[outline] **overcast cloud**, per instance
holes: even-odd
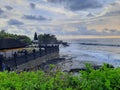
[[[90,35],[92,36],[96,35],[101,36],[112,36],[112,35],[116,36],[120,34],[120,0],[0,0],[0,30],[6,30],[7,32],[19,34],[23,34],[27,35],[29,32],[28,36],[33,37],[34,32],[41,33],[50,33],[59,36],[65,35],[67,39],[67,36],[72,35],[74,39],[74,36],[86,35]]]

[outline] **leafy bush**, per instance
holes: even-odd
[[[99,69],[97,70],[93,70],[90,65],[87,65],[87,70],[85,71],[80,71],[80,74],[76,75],[74,75],[71,73],[64,73],[60,71],[54,72],[53,71],[50,73],[46,73],[42,71],[20,72],[21,73],[14,72],[10,72],[4,71],[6,72],[0,72],[0,90],[120,90],[120,68],[115,68],[113,69],[109,68],[105,65]]]

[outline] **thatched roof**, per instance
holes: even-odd
[[[17,48],[25,47],[26,45],[26,44],[21,42],[21,41],[14,39],[8,38],[4,38],[6,39],[0,39],[0,50],[8,49]]]

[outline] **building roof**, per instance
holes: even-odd
[[[17,48],[25,47],[26,45],[27,44],[20,42],[22,41],[20,41],[16,39],[7,38],[3,39],[0,39],[0,50],[8,49]]]

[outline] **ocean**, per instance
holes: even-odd
[[[81,39],[67,40],[68,44],[69,42],[69,47],[61,47],[60,50],[60,55],[61,57],[65,57],[66,59],[66,61],[59,64],[63,65],[62,66],[63,71],[64,70],[73,68],[77,68],[84,67],[84,63],[100,64],[101,65],[105,63],[107,63],[113,65],[115,67],[120,67],[120,38],[111,38],[107,39],[109,38],[103,39],[97,39],[93,38],[95,39]]]

